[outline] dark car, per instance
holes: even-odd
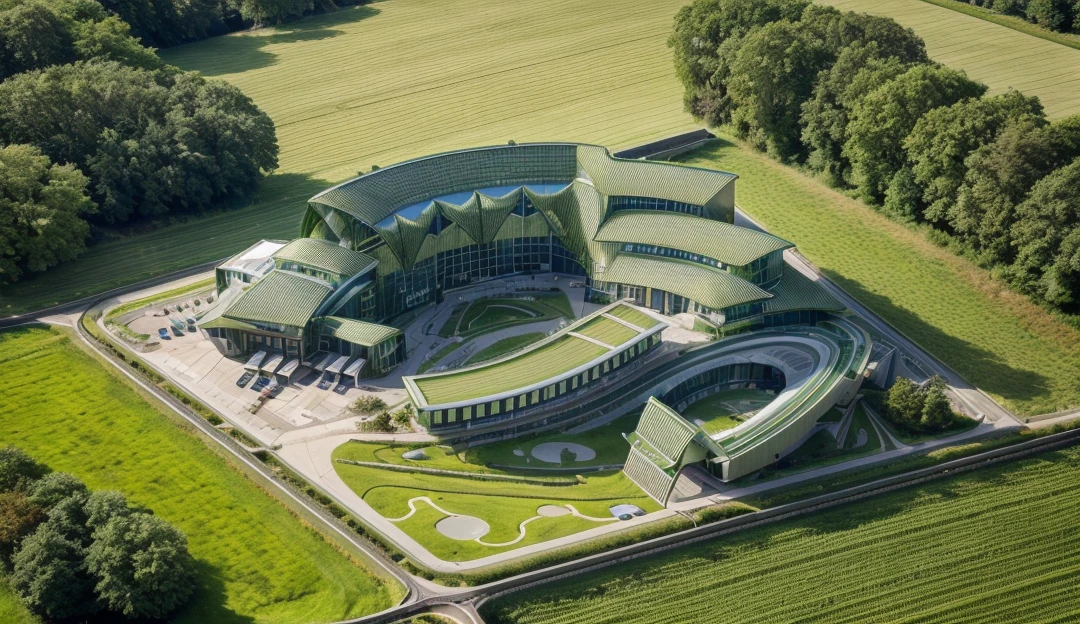
[[[178,337],[180,337],[184,336],[184,334],[178,327],[174,326],[172,328],[172,333]]]
[[[159,328],[158,331],[159,338],[166,340],[170,340],[171,338],[167,329],[163,328]]]
[[[250,371],[247,371],[237,380],[236,385],[239,387],[243,387],[254,377],[254,373]]]
[[[634,517],[633,516],[632,514],[625,513],[618,516],[619,520],[625,521],[630,520]]]

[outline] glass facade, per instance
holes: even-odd
[[[733,266],[729,269],[731,273],[759,286],[766,287],[776,284],[782,276],[783,266],[783,251],[779,250],[755,260],[744,266]]]
[[[703,206],[668,200],[636,196],[611,196],[608,205],[610,211],[627,210],[653,210],[675,212],[699,216],[703,216]]]
[[[759,389],[780,391],[785,387],[785,376],[780,369],[767,365],[752,363],[740,363],[710,369],[682,382],[663,395],[660,400],[680,412],[693,403],[723,390],[752,383]]]
[[[717,268],[724,269],[728,267],[725,264],[712,258],[705,256],[685,251],[672,248],[652,245],[647,245],[632,243],[627,243],[622,245],[622,250],[626,252],[644,254],[684,260],[698,263]]]

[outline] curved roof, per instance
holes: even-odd
[[[371,347],[379,344],[401,333],[399,329],[393,327],[362,321],[331,316],[322,319],[323,326],[330,329],[331,335],[344,341],[363,346]]]
[[[289,271],[274,270],[241,295],[224,313],[225,317],[241,320],[286,325],[294,327],[304,327],[332,289],[328,283]]]
[[[613,213],[601,226],[593,240],[603,242],[632,243],[673,248],[708,257],[730,265],[743,266],[769,253],[793,247],[792,243],[770,234],[720,221],[685,214],[647,210],[620,210]]]
[[[645,255],[622,253],[616,257],[604,271],[594,276],[597,281],[615,282],[659,289],[696,301],[710,308],[718,310],[755,301],[769,299],[772,295],[759,287],[726,271],[701,264],[668,258],[657,258]]]
[[[325,205],[347,213],[372,226],[404,207],[445,195],[499,186],[518,186],[531,183],[568,183],[579,177],[588,178],[599,193],[608,196],[648,196],[698,205],[707,203],[738,176],[729,173],[652,161],[615,159],[604,147],[569,143],[536,143],[476,148],[444,153],[407,161],[381,169],[338,185],[311,198],[308,203]]]
[[[779,282],[768,290],[773,294],[773,298],[765,302],[763,313],[772,314],[796,310],[818,310],[836,312],[844,310],[844,306],[841,304],[819,285],[802,274],[793,266],[787,265]]]
[[[322,269],[335,274],[345,276],[351,276],[374,267],[377,262],[374,258],[360,252],[354,251],[325,240],[310,238],[300,238],[293,241],[283,247],[273,255],[276,260],[290,261]]]

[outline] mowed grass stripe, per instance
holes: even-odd
[[[597,317],[575,330],[575,332],[602,342],[609,345],[616,347],[637,336],[637,332],[615,321],[602,317]]]
[[[484,608],[488,621],[554,624],[623,622],[638,623],[738,621],[745,623],[787,621],[840,623],[942,621],[1072,621],[1080,611],[1080,591],[1065,584],[1080,568],[1080,450],[1074,448],[915,488],[911,488],[833,510],[727,536],[681,550],[498,599]]]
[[[643,329],[649,329],[659,324],[659,321],[648,315],[625,305],[619,305],[606,313],[612,315]]]
[[[951,67],[963,70],[972,78],[988,85],[992,94],[1012,88],[1040,98],[1050,118],[1059,118],[1080,113],[1080,50],[1039,38],[965,14],[918,0],[817,0],[840,9],[883,15],[911,28],[925,40],[929,54],[935,60]]]
[[[0,334],[0,442],[18,446],[56,470],[73,472],[94,489],[116,489],[184,531],[197,562],[198,587],[193,603],[174,620],[181,622],[295,622],[334,621],[356,617],[389,607],[400,597],[401,587],[390,588],[334,548],[248,478],[238,468],[205,445],[186,426],[177,425],[63,335],[49,329],[21,329]]]
[[[0,312],[11,314],[38,309],[236,253],[260,238],[295,238],[308,197],[375,165],[383,166],[436,152],[516,141],[578,141],[622,148],[699,127],[682,108],[682,93],[666,43],[675,12],[686,0],[547,0],[509,5],[499,0],[387,0],[367,6],[350,8],[283,27],[233,34],[162,51],[167,62],[233,82],[274,119],[281,149],[279,172],[264,182],[254,206],[95,246],[78,260],[1,291]]]
[[[681,159],[687,164],[739,172],[738,206],[774,234],[797,242],[800,251],[825,272],[826,276],[874,312],[973,383],[1022,416],[1046,413],[1080,405],[1080,333],[992,278],[988,272],[929,242],[921,232],[908,228],[790,168],[740,146],[728,137]]]

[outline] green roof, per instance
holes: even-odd
[[[601,316],[594,319],[576,329],[575,333],[586,336],[612,346],[618,346],[637,336],[639,332],[615,321]]]
[[[791,243],[773,235],[711,219],[678,213],[644,210],[620,210],[611,215],[603,224],[593,239],[600,242],[632,243],[658,246],[681,250],[711,258],[729,265],[742,266],[770,253],[792,247]]]
[[[310,266],[341,276],[351,276],[373,267],[377,261],[373,258],[360,252],[354,251],[328,241],[314,238],[300,238],[291,242],[274,254],[274,258],[278,260],[293,262]]]
[[[304,327],[332,289],[328,284],[319,280],[287,271],[274,270],[250,288],[225,311],[224,316],[238,320],[286,325],[294,327]]]
[[[665,469],[678,463],[685,449],[691,442],[699,431],[698,427],[690,423],[675,411],[654,397],[650,397],[644,409],[635,431],[630,438],[632,444],[640,440],[637,445],[641,451],[660,467]]]
[[[331,330],[331,335],[344,341],[363,346],[370,347],[377,345],[402,333],[398,328],[356,320],[337,317],[326,317],[321,319],[324,328]]]
[[[783,275],[778,283],[768,290],[775,296],[764,303],[764,312],[769,315],[788,311],[801,310],[818,310],[836,312],[844,310],[845,306],[832,297],[825,289],[802,274],[793,266],[788,265],[784,267]]]
[[[634,254],[624,253],[617,256],[603,273],[597,273],[593,278],[599,281],[623,283],[659,289],[690,299],[716,310],[770,298],[770,294],[751,283],[723,270],[692,262]]]
[[[696,205],[704,205],[737,178],[736,174],[654,161],[616,159],[610,156],[606,148],[590,145],[579,145],[577,151],[577,157],[581,168],[601,193],[608,196],[637,196],[661,198]]]
[[[658,319],[637,310],[627,305],[623,305],[608,310],[606,314],[616,317],[643,329],[648,329],[660,323]]]

